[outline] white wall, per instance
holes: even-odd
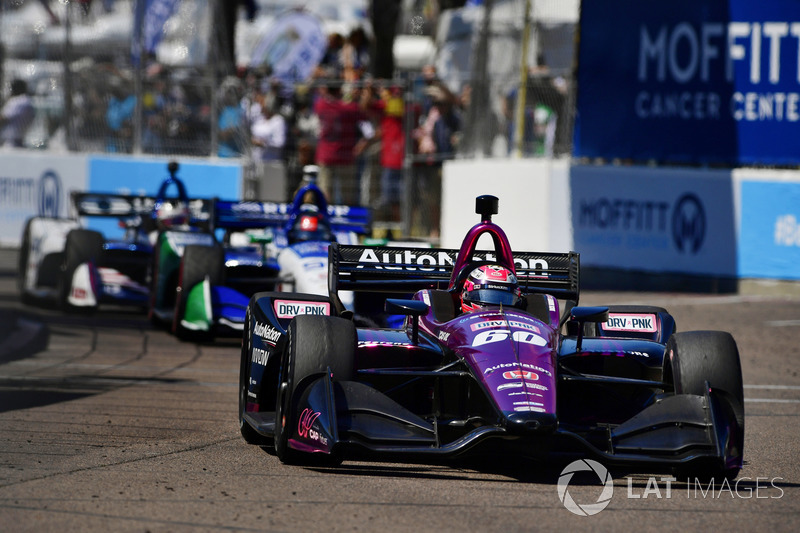
[[[467,230],[479,221],[479,217],[475,212],[475,197],[482,195],[493,195],[499,198],[499,213],[492,218],[506,233],[513,249],[521,251],[542,251],[563,252],[572,249],[572,234],[570,220],[569,187],[569,160],[519,159],[486,159],[482,160],[457,160],[445,162],[443,169],[442,188],[441,245],[446,248],[459,248]]]

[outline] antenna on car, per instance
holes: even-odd
[[[176,161],[170,161],[168,164],[167,168],[169,173],[172,178],[175,178],[175,176],[179,168],[179,163]]]
[[[481,214],[481,222],[491,222],[492,215],[497,214],[498,210],[499,201],[497,197],[490,195],[481,195],[476,198],[476,213]]]
[[[319,167],[316,165],[305,165],[303,168],[303,181],[315,182],[318,176],[319,171]]]

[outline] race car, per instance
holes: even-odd
[[[374,248],[333,244],[329,252],[329,296],[271,293],[255,294],[248,305],[241,354],[239,389],[239,424],[245,442],[273,448],[280,461],[292,463],[338,462],[348,458],[382,458],[388,460],[427,460],[488,453],[517,454],[543,460],[575,456],[595,458],[608,466],[649,471],[735,476],[743,465],[744,409],[741,367],[736,342],[729,333],[713,331],[678,332],[674,318],[663,308],[652,306],[579,306],[579,253],[513,252],[504,231],[490,220],[499,207],[496,196],[480,196],[475,205],[482,220],[468,231],[460,249]],[[410,299],[386,299],[386,312],[406,315],[401,329],[357,327],[336,296],[339,290],[393,291],[416,290]],[[477,249],[481,237],[494,243],[491,250]]]
[[[72,192],[70,197],[73,211],[73,218],[33,217],[26,222],[22,237],[18,269],[18,282],[23,301],[31,303],[38,300],[55,301],[63,308],[94,310],[103,302],[146,308],[149,295],[149,272],[153,251],[152,236],[162,222],[159,217],[182,217],[184,223],[190,219],[195,226],[206,225],[208,220],[208,202],[198,199],[189,199],[182,184],[175,175],[180,165],[172,161],[168,166],[169,177],[163,182],[157,196],[140,196],[105,193]],[[107,238],[100,232],[81,227],[80,217],[94,217],[117,218],[125,233],[119,238]],[[174,182],[178,188],[178,197],[167,197],[168,188]]]
[[[180,336],[187,338],[230,334],[241,335],[244,325],[245,311],[250,298],[256,291],[272,288],[278,291],[327,294],[328,248],[331,242],[353,244],[370,231],[370,210],[360,206],[330,205],[315,182],[316,166],[305,167],[305,179],[290,203],[212,201],[212,228],[225,232],[220,243],[210,234],[186,246],[175,245],[171,231],[163,233],[156,248],[156,273],[153,284],[151,314],[158,320],[171,323],[172,330]],[[352,308],[352,295],[343,293],[342,298],[347,306]]]

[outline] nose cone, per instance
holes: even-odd
[[[517,412],[508,415],[506,419],[506,428],[509,433],[516,435],[525,435],[551,433],[557,428],[557,418],[555,414],[529,411]]]

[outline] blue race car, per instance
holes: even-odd
[[[315,167],[306,167],[306,178],[290,203],[231,201],[213,200],[211,228],[224,234],[218,241],[213,232],[191,237],[199,241],[181,244],[186,237],[182,232],[166,231],[160,234],[156,245],[151,308],[151,316],[160,321],[171,321],[172,332],[188,338],[230,333],[240,335],[244,325],[246,309],[250,298],[257,291],[270,290],[327,294],[327,264],[329,243],[357,244],[360,236],[370,232],[370,212],[366,207],[328,204],[324,195],[315,182]],[[343,295],[344,305],[352,305],[352,296]]]
[[[149,295],[149,280],[153,249],[152,239],[161,223],[158,217],[171,212],[173,217],[181,216],[196,229],[208,226],[208,201],[188,198],[181,182],[178,197],[172,198],[166,196],[167,187],[174,182],[180,183],[176,176],[179,165],[172,161],[168,166],[169,175],[156,196],[140,196],[103,193],[71,192],[74,218],[32,217],[25,224],[19,258],[18,281],[23,300],[29,303],[54,300],[64,309],[94,310],[101,304],[131,305],[146,308]],[[117,218],[125,233],[119,238],[107,238],[103,233],[84,228],[79,219],[88,217]]]

